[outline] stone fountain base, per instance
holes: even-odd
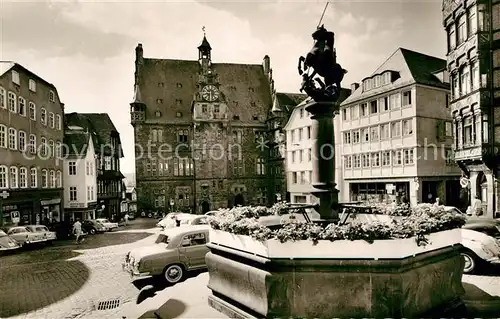
[[[232,318],[310,318],[375,317],[396,318],[425,316],[435,309],[453,307],[460,304],[460,298],[464,292],[461,281],[464,260],[459,254],[462,244],[443,245],[431,247],[420,253],[400,258],[367,258],[360,255],[357,259],[349,258],[321,258],[315,254],[298,258],[296,250],[292,258],[269,258],[244,250],[213,242],[209,244],[211,252],[207,254],[206,259],[210,277],[208,286],[214,294],[209,297],[209,305]],[[356,245],[351,243],[352,250],[356,251]],[[402,246],[390,240],[391,244]]]

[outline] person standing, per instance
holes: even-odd
[[[125,226],[129,226],[128,225],[129,216],[127,212],[124,217],[124,220]]]
[[[83,237],[81,241],[80,242],[80,238],[82,235],[82,225],[78,217],[73,225],[73,233],[75,234],[76,240],[76,244],[81,244],[79,243],[84,241]]]
[[[483,215],[482,204],[482,202],[479,195],[478,194],[473,202],[472,208],[472,212],[477,216],[479,216]]]

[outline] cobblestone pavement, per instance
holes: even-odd
[[[122,303],[135,299],[138,290],[131,284],[129,276],[121,271],[121,263],[126,252],[131,248],[146,245],[153,242],[156,236],[152,236],[156,230],[139,230],[135,229],[102,234],[89,237],[84,243],[77,245],[71,242],[60,242],[51,247],[45,247],[35,250],[19,252],[13,255],[0,257],[0,280],[2,287],[0,294],[0,317],[27,318],[72,318],[85,316],[102,301],[117,298]]]

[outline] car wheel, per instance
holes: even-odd
[[[172,264],[174,265],[169,265],[164,269],[163,276],[166,281],[167,282],[171,284],[175,284],[179,282],[183,279],[184,275],[184,270],[182,266],[177,264]]]
[[[94,228],[91,228],[89,231],[90,234],[93,235],[97,232],[96,231]]]
[[[472,252],[466,251],[464,252],[462,252],[461,255],[463,257],[465,261],[463,273],[468,274],[473,273],[476,269],[477,265],[477,261],[475,256]]]

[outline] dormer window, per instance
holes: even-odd
[[[256,103],[252,101],[251,104],[252,107],[256,106]]]
[[[220,111],[220,106],[216,104],[215,106],[214,104],[214,113],[219,113]]]
[[[234,115],[233,118],[233,120],[239,120],[240,118],[238,115]]]
[[[156,99],[156,103],[158,104],[162,104],[163,103],[163,99]]]
[[[391,82],[391,74],[390,72],[386,72],[383,76],[384,80],[385,83],[383,84],[390,84]]]
[[[182,112],[176,112],[176,117],[178,118],[182,117]]]
[[[178,83],[176,84],[177,88],[182,88],[182,83]]]
[[[176,105],[178,106],[182,105],[182,100],[180,99],[176,99]]]
[[[208,109],[207,104],[202,104],[202,113],[207,113],[208,111]]]
[[[160,111],[156,111],[155,114],[156,117],[161,117],[161,112]]]
[[[164,83],[163,82],[159,82],[158,84],[158,88],[159,87],[163,88],[164,87]]]
[[[248,92],[254,92],[254,88],[252,87],[251,86],[248,90],[250,91]]]

